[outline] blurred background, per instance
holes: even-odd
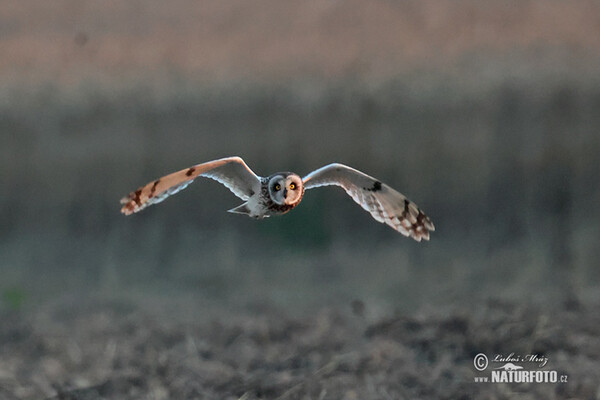
[[[600,2],[539,0],[278,1],[98,0],[10,1],[0,8],[0,397],[10,399],[69,398],[337,399],[444,398],[510,398],[515,386],[473,385],[473,355],[532,351],[550,357],[549,366],[571,374],[570,385],[529,385],[542,398],[597,398],[598,392],[600,273],[600,184]],[[149,181],[191,165],[237,154],[259,175],[288,170],[302,175],[331,162],[342,162],[368,173],[404,193],[429,215],[437,227],[429,242],[417,243],[377,223],[336,186],[308,192],[300,207],[285,216],[258,221],[225,212],[242,202],[216,182],[202,178],[173,198],[130,217],[121,216],[119,199]],[[84,395],[61,396],[73,388],[90,388]]]
[[[471,302],[489,297],[549,303],[598,301],[600,217],[597,205],[600,198],[600,5],[594,1],[373,1],[243,2],[57,0],[51,3],[9,1],[0,8],[0,289],[5,307],[37,304],[64,295],[79,299],[91,293],[109,296],[134,295],[162,300],[184,297],[194,302],[232,308],[275,305],[303,311],[356,300],[388,309],[408,309],[426,304]],[[431,216],[437,228],[429,243],[416,243],[377,223],[337,187],[310,191],[298,209],[283,217],[257,221],[224,212],[241,202],[213,180],[201,180],[161,205],[127,218],[119,213],[119,199],[137,187],[164,174],[198,163],[239,154],[260,175],[288,169],[301,175],[336,160],[372,174],[407,195]]]

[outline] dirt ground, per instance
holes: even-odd
[[[43,312],[4,312],[0,329],[0,398],[5,399],[182,399],[468,399],[598,398],[598,372],[600,368],[600,316],[592,309],[573,302],[551,311],[528,306],[491,301],[471,308],[419,311],[409,315],[394,315],[372,318],[368,306],[358,300],[341,309],[324,309],[311,315],[291,317],[282,311],[267,309],[185,322],[166,316],[159,316],[123,301],[95,301],[84,304],[46,307]],[[490,358],[496,354],[532,354],[549,358],[546,366],[520,364],[530,370],[554,370],[568,377],[567,383],[475,383],[474,355],[485,353]]]

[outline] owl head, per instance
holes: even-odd
[[[280,205],[296,205],[302,198],[304,190],[302,178],[296,174],[287,172],[285,173],[279,173],[271,176],[268,185],[269,195],[273,202]]]

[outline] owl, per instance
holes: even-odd
[[[433,223],[415,204],[389,186],[374,178],[348,166],[337,163],[330,164],[316,170],[303,177],[291,172],[279,172],[266,177],[260,177],[253,172],[240,157],[234,156],[211,161],[193,166],[162,177],[141,187],[121,200],[123,214],[129,215],[161,201],[185,188],[199,176],[213,179],[221,183],[245,202],[228,211],[232,213],[244,214],[258,219],[287,213],[300,203],[307,189],[332,185],[342,187],[350,197],[364,209],[369,212],[376,221],[384,223],[405,236],[409,236],[418,241],[429,240],[430,232],[435,230]]]

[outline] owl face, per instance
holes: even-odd
[[[273,202],[280,205],[296,205],[302,198],[304,190],[303,185],[302,178],[296,174],[290,173],[281,174],[277,174],[271,177],[268,184],[269,194]]]

